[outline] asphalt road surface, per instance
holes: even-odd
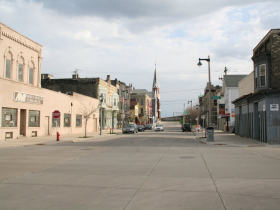
[[[54,143],[45,145],[33,145],[16,148],[0,148],[0,209],[107,209],[120,209],[124,210],[147,209],[201,209],[280,209],[280,179],[279,150],[266,148],[247,148],[241,147],[208,145],[200,143],[191,132],[181,132],[179,123],[175,122],[164,122],[165,131],[157,132],[149,130],[138,134],[122,134],[104,138],[88,140],[81,142]]]

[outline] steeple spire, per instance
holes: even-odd
[[[155,64],[155,68],[154,77],[153,84],[153,88],[159,88],[160,87],[158,81],[156,70],[156,62]]]

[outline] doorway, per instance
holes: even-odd
[[[20,112],[20,135],[25,136],[26,136],[26,109],[21,109]]]
[[[50,134],[49,131],[49,116],[45,116],[45,135],[49,135]]]

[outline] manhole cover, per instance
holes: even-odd
[[[94,150],[92,149],[80,149],[83,150]]]
[[[183,157],[179,157],[179,158],[186,159],[194,158],[196,157],[184,156]]]
[[[46,145],[44,144],[35,144],[38,145]]]

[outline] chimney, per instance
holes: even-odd
[[[73,74],[72,77],[72,79],[78,79],[79,77],[79,75],[77,74]]]
[[[107,82],[111,81],[110,80],[110,75],[107,75],[106,83]]]

